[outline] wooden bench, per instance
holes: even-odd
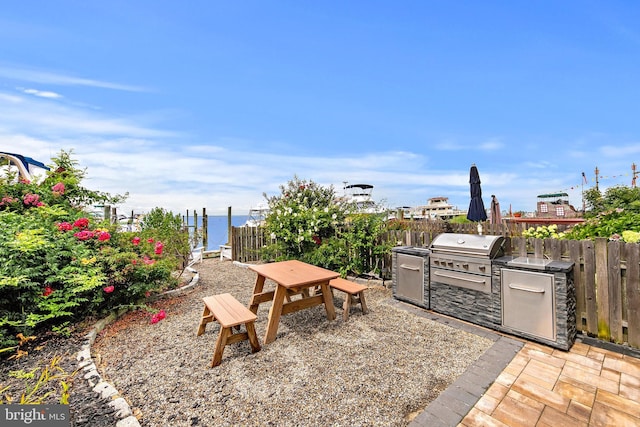
[[[254,322],[258,317],[246,307],[239,302],[229,293],[216,295],[203,298],[204,304],[204,308],[200,324],[197,332],[197,336],[203,335],[207,324],[213,321],[218,321],[220,325],[220,330],[219,335],[216,341],[211,367],[215,367],[221,363],[223,352],[226,345],[246,340],[250,343],[252,353],[258,352],[261,348],[256,334]],[[233,332],[234,327],[238,327],[243,324],[246,326],[246,332]]]
[[[360,303],[363,315],[368,312],[364,296],[364,292],[368,287],[342,278],[336,278],[329,281],[330,288],[333,294],[333,289],[336,289],[346,293],[345,300],[343,306],[343,320],[347,321],[352,304]]]

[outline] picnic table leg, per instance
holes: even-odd
[[[265,335],[264,342],[265,345],[270,343],[274,341],[276,336],[283,305],[285,298],[287,294],[287,289],[283,286],[277,285],[274,296],[273,303],[270,309],[268,318],[268,322]]]
[[[260,294],[263,290],[265,281],[265,277],[260,275],[258,275],[256,279],[256,283],[255,283],[252,297],[249,306],[250,311],[251,311],[255,314],[257,314],[259,304],[260,303],[255,301],[255,295]]]
[[[325,283],[320,284],[321,291],[328,320],[334,320],[336,316],[335,312],[335,308],[333,302],[332,294],[330,290],[329,283],[325,281]]]

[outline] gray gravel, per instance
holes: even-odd
[[[228,291],[244,304],[248,304],[256,274],[231,262],[210,259],[194,266],[201,276],[198,285],[183,295],[157,303],[166,309],[167,318],[156,324],[150,324],[148,316],[130,317],[107,328],[92,348],[102,376],[113,384],[129,402],[142,426],[262,426],[266,425],[281,426],[404,426],[428,405],[493,344],[490,340],[414,315],[388,304],[392,290],[378,284],[365,291],[370,313],[363,315],[356,307],[345,324],[341,316],[343,293],[335,292],[336,320],[328,321],[322,306],[282,316],[276,341],[252,355],[247,341],[226,346],[221,366],[209,368],[219,327],[217,323],[208,323],[206,333],[198,338],[195,333],[202,311],[202,297]],[[270,302],[260,305],[256,327],[261,344],[265,330]]]

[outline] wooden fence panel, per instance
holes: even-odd
[[[579,331],[584,331],[586,324],[586,308],[584,270],[581,257],[581,251],[582,247],[579,241],[568,241],[569,251],[569,260],[574,262],[574,284],[576,292],[576,317],[577,327]]]
[[[596,295],[596,265],[595,246],[593,241],[589,240],[584,240],[582,243],[584,262],[584,284],[586,303],[587,332],[591,335],[598,335],[598,307]]]
[[[621,242],[617,241],[612,241],[607,243],[607,262],[608,290],[610,317],[609,321],[611,337],[615,342],[620,343],[624,342],[622,322],[622,293],[621,262]]]
[[[627,328],[628,342],[630,346],[640,348],[640,248],[638,244],[625,244],[626,272]]]
[[[611,336],[610,325],[609,284],[608,286],[607,249],[607,238],[596,238],[595,245],[596,277],[596,295],[598,318],[598,336],[600,339],[609,340]]]

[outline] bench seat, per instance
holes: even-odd
[[[351,307],[355,303],[361,305],[362,313],[365,314],[368,312],[364,295],[364,291],[369,288],[366,286],[341,278],[331,279],[329,285],[331,290],[336,289],[346,293],[345,300],[343,306],[343,320],[347,321]]]
[[[212,360],[211,367],[215,367],[221,363],[223,351],[226,345],[246,340],[250,343],[252,353],[258,352],[261,348],[255,330],[255,321],[258,317],[253,312],[239,302],[229,293],[210,296],[203,298],[204,308],[201,320],[197,332],[197,336],[202,335],[205,331],[206,325],[211,322],[216,321],[220,324],[220,331],[215,346],[214,355]],[[246,328],[246,332],[232,332],[235,326],[238,330],[243,323]]]

